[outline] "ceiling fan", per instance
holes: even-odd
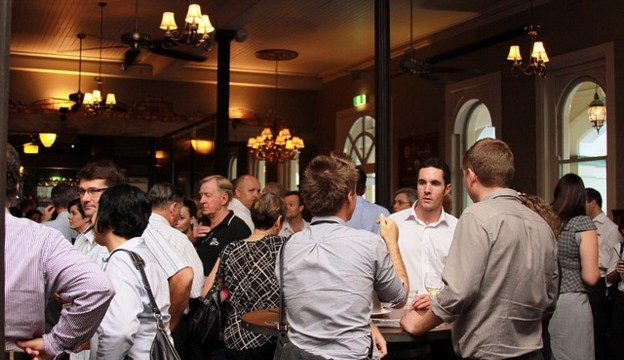
[[[125,33],[121,35],[121,41],[124,45],[129,47],[125,54],[122,69],[124,70],[129,66],[134,64],[141,50],[144,49],[149,51],[155,54],[181,60],[187,61],[202,62],[207,60],[206,56],[199,55],[189,52],[182,51],[172,48],[164,46],[165,42],[164,39],[152,40],[149,34],[142,33],[138,31],[139,8],[139,0],[136,0],[135,5],[135,27],[133,32]]]
[[[399,68],[398,72],[392,75],[399,75],[405,73],[410,73],[424,79],[430,80],[442,84],[448,84],[453,83],[452,79],[445,75],[445,73],[453,73],[476,74],[481,72],[477,69],[469,69],[465,68],[432,66],[434,62],[434,58],[429,58],[424,60],[418,59],[415,55],[416,49],[414,48],[413,33],[413,0],[410,0],[410,49],[406,51],[405,55],[399,64]]]

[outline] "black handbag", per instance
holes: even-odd
[[[211,333],[216,334],[220,331],[221,321],[220,296],[220,290],[219,281],[215,280],[215,282],[205,297],[200,297],[195,299],[191,299],[190,304],[190,310],[188,315],[189,327],[189,335],[194,342],[203,344]]]
[[[123,251],[129,254],[135,266],[139,271],[141,275],[144,287],[147,292],[152,310],[157,323],[157,330],[156,335],[150,350],[150,360],[181,360],[181,359],[169,337],[162,321],[162,315],[158,307],[152,292],[144,270],[144,266],[145,264],[142,258],[134,252],[124,249],[118,249],[112,252]]]

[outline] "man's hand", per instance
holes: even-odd
[[[431,298],[429,294],[419,294],[414,300],[411,305],[411,309],[414,310],[426,310],[430,308],[431,304]]]
[[[34,338],[34,339],[22,341],[17,341],[17,345],[25,351],[27,355],[28,355],[34,360],[46,360],[49,358],[45,352],[44,347],[44,342],[42,338]]]
[[[211,231],[211,227],[210,226],[202,225],[198,225],[193,227],[193,236],[197,239],[201,238],[205,236]]]
[[[382,214],[381,213],[377,221],[380,226],[380,234],[382,238],[386,241],[386,243],[390,242],[397,243],[398,241],[398,234],[399,232],[398,227],[395,222]]]
[[[374,323],[370,323],[371,331],[371,336],[381,358],[382,358],[387,355],[387,344],[385,339],[378,328]]]
[[[52,218],[53,212],[54,214],[55,209],[54,205],[50,204],[52,205],[48,205],[44,210],[42,214],[41,221],[42,223],[48,221]]]

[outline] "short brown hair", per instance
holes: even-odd
[[[231,182],[226,178],[220,175],[212,175],[202,178],[199,183],[199,187],[205,183],[210,181],[215,180],[217,184],[217,188],[220,193],[226,193],[228,196],[228,204],[233,197],[233,186]]]
[[[320,155],[314,158],[308,165],[305,171],[301,186],[301,192],[306,206],[314,216],[324,216],[335,215],[344,204],[349,193],[354,192],[358,178],[358,173],[353,162],[345,154],[332,154],[328,156],[324,155]]]
[[[126,172],[111,160],[99,160],[97,161],[91,162],[82,167],[77,174],[78,179],[90,180],[103,179],[108,187],[111,187],[128,183]]]
[[[464,155],[462,163],[463,170],[472,169],[478,178],[480,183],[487,187],[499,186],[504,187],[508,187],[514,176],[515,170],[513,153],[507,144],[503,141],[490,138],[486,138],[478,141],[470,147],[470,148]]]

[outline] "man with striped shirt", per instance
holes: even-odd
[[[59,231],[28,220],[15,218],[5,210],[5,323],[5,358],[26,359],[36,356],[50,359],[71,351],[85,342],[93,335],[107,310],[114,293],[113,287],[106,275],[96,265],[71,245]],[[8,144],[6,156],[7,171],[6,206],[15,198],[18,192],[20,162],[17,152],[12,146]],[[46,302],[54,293],[63,300],[67,309],[61,313],[59,321],[48,333],[44,333],[45,323],[43,310]]]

